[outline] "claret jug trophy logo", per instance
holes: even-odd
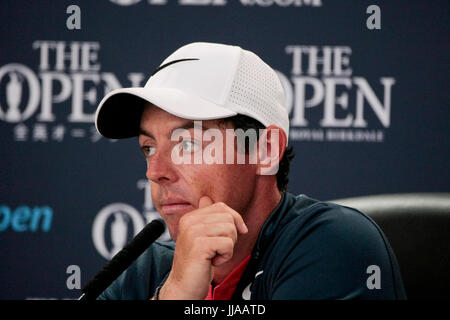
[[[92,227],[92,237],[94,246],[100,255],[109,260],[116,254],[138,233],[149,223],[155,219],[161,219],[161,217],[155,209],[151,199],[151,194],[150,183],[146,180],[139,180],[137,183],[137,188],[143,190],[145,193],[144,199],[143,212],[141,213],[131,205],[124,203],[111,203],[102,208],[95,217]],[[170,235],[167,228],[159,240],[162,241],[170,241]]]

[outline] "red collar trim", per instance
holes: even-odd
[[[213,288],[214,286],[210,285],[208,294],[204,300],[230,300],[236,288],[238,283],[250,260],[250,254],[219,284]]]

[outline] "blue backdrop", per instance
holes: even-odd
[[[414,192],[449,192],[449,118],[448,1],[418,1],[246,0],[181,0],[17,1],[0,1],[0,244],[0,299],[26,299],[45,298],[72,299],[81,295],[77,283],[67,278],[74,274],[68,266],[77,266],[81,273],[81,287],[147,222],[157,217],[149,195],[149,186],[145,179],[145,162],[138,149],[137,139],[114,141],[99,136],[93,125],[94,111],[104,94],[115,88],[143,85],[151,72],[173,51],[184,44],[199,41],[218,42],[237,45],[255,52],[278,72],[286,92],[291,121],[290,143],[297,153],[291,168],[289,191],[324,200],[372,194]],[[65,11],[72,3],[80,9],[80,29],[68,29],[75,11]],[[370,5],[378,5],[378,10],[366,12]],[[381,29],[371,28],[377,21]]]

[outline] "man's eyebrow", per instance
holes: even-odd
[[[141,127],[139,129],[139,135],[144,135],[153,139],[154,139],[154,136],[150,133]]]
[[[191,129],[196,128],[195,125],[194,121],[190,120],[182,124],[175,129],[184,129],[188,130]],[[197,122],[200,121],[201,123],[201,125],[197,127],[199,128],[203,131],[207,130],[213,127],[204,123],[206,122],[204,121],[196,120]]]
[[[184,129],[188,130],[194,128],[194,124],[195,125],[193,121],[188,121],[183,124],[177,127],[176,129]],[[201,128],[203,127],[202,125]]]
[[[190,120],[187,121],[182,123],[171,131],[178,129],[183,129],[187,130],[191,129],[196,128],[195,125],[194,121]],[[153,139],[155,139],[153,135],[142,127],[140,127],[139,130],[139,134],[147,136]],[[199,128],[203,130],[202,131],[206,130],[210,128],[210,126],[205,126],[203,122]]]

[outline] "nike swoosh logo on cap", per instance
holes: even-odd
[[[180,59],[171,61],[164,64],[159,67],[153,72],[151,76],[155,75],[158,72],[164,68],[175,63],[186,61],[200,60],[197,58],[187,58],[185,59]]]

